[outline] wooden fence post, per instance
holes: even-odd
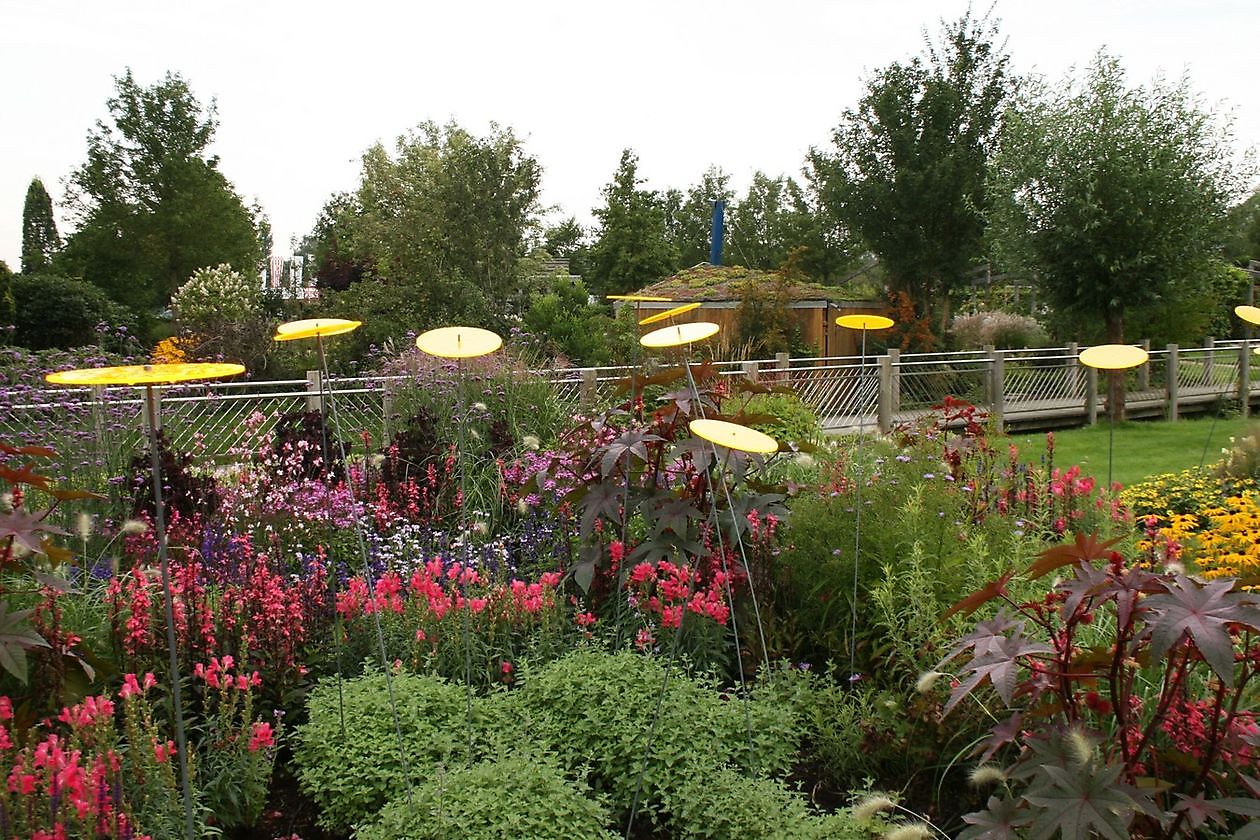
[[[759,363],[756,361],[747,361],[740,364],[745,377],[747,380],[754,383],[758,381]]]
[[[1074,397],[1079,391],[1081,387],[1080,376],[1081,366],[1078,361],[1079,351],[1079,346],[1077,342],[1069,342],[1066,346],[1067,354],[1069,358],[1069,362],[1065,368],[1067,377],[1066,385],[1067,387],[1067,393],[1070,397]]]
[[[1150,339],[1142,339],[1140,345],[1148,355],[1147,361],[1140,365],[1137,371],[1137,386],[1139,391],[1148,391],[1150,388],[1150,363],[1149,359],[1150,343]]]
[[[887,354],[890,360],[890,377],[891,381],[890,394],[890,418],[900,411],[901,392],[900,385],[901,381],[900,372],[900,360],[901,348],[894,347],[887,350]]]
[[[1251,351],[1250,342],[1243,341],[1239,349],[1239,370],[1238,393],[1240,404],[1240,410],[1243,417],[1248,417],[1250,413],[1250,363]]]
[[[1098,405],[1098,376],[1097,369],[1092,367],[1086,367],[1086,382],[1085,405],[1088,425],[1093,425],[1097,423]]]
[[[323,412],[322,393],[322,372],[317,370],[307,370],[306,374],[307,390],[308,394],[306,398],[306,408],[308,412]]]
[[[1004,430],[1005,400],[1005,391],[1004,370],[1005,352],[990,347],[988,351],[988,357],[990,365],[989,375],[990,407],[990,415],[997,421],[999,431]]]
[[[381,443],[382,447],[387,446],[390,440],[390,421],[394,411],[394,396],[391,384],[387,382],[383,388],[382,393],[382,436]]]
[[[1210,336],[1204,339],[1204,347],[1207,352],[1204,355],[1204,379],[1210,386],[1213,379],[1214,355],[1214,347],[1215,341],[1214,337]]]
[[[597,394],[597,371],[592,368],[585,368],[581,370],[582,389],[582,400],[589,404],[594,404]]]
[[[1179,359],[1179,349],[1177,344],[1173,343],[1166,346],[1166,367],[1165,378],[1166,400],[1166,416],[1168,420],[1175,421],[1179,416],[1179,377],[1178,373]]]
[[[877,411],[877,423],[879,430],[882,434],[888,434],[892,429],[894,376],[893,357],[888,354],[878,356],[878,388]],[[864,406],[858,405],[859,411],[864,410]],[[859,385],[859,394],[861,389]]]

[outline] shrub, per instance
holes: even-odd
[[[37,350],[56,348],[68,349],[98,343],[98,326],[105,324],[112,328],[123,327],[133,335],[136,329],[136,319],[130,311],[111,300],[101,289],[85,281],[52,275],[16,275],[11,282],[16,304],[13,343]]]
[[[321,823],[337,831],[370,822],[383,806],[406,785],[385,674],[371,669],[364,676],[342,681],[324,679],[310,692],[308,700],[309,721],[295,730],[294,756],[300,788],[319,805]],[[394,696],[411,778],[416,781],[432,776],[440,764],[465,759],[465,689],[440,679],[399,672],[392,675]]]
[[[954,345],[961,349],[977,349],[986,345],[991,345],[999,349],[1015,349],[1044,346],[1048,343],[1049,337],[1046,331],[1033,317],[1002,311],[982,311],[954,317],[951,328]]]
[[[585,786],[568,781],[552,762],[534,757],[509,757],[437,774],[415,790],[410,804],[404,795],[394,798],[382,812],[379,821],[358,829],[357,840],[442,840],[456,836],[470,840],[511,840],[521,838],[566,840],[570,838],[613,838],[620,836],[605,829],[609,816],[601,802],[588,796]]]
[[[249,278],[226,265],[198,269],[173,295],[171,305],[181,329],[199,339],[192,354],[201,359],[226,358],[241,362],[253,370],[262,366],[272,345],[273,320],[269,316],[263,292],[256,279]]]
[[[583,648],[534,672],[526,671],[519,701],[522,716],[535,740],[553,746],[561,766],[575,772],[585,768],[592,787],[609,794],[615,807],[627,814],[639,788],[641,766],[665,674],[662,663],[634,653],[607,654]],[[690,779],[707,779],[719,768],[728,764],[761,777],[784,774],[794,761],[800,736],[799,714],[793,705],[756,697],[749,703],[719,694],[712,685],[674,673],[670,679],[643,776],[639,815],[659,819],[667,796],[675,796]],[[751,730],[753,755],[747,750]]]
[[[821,433],[819,418],[815,411],[795,394],[783,393],[769,393],[753,395],[741,409],[747,415],[760,415],[766,419],[755,419],[750,425],[756,429],[770,435],[783,444],[811,445],[817,441]]]
[[[683,840],[772,840],[785,840],[811,836],[810,825],[813,820],[802,797],[778,781],[761,778],[750,778],[730,768],[722,768],[715,773],[688,777],[677,789],[666,796],[665,804],[670,816],[671,836]]]

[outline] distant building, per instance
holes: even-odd
[[[623,303],[639,307],[643,317],[690,302],[702,302],[701,308],[679,316],[678,322],[707,321],[718,323],[724,336],[731,342],[736,334],[738,310],[748,284],[760,285],[785,284],[791,312],[802,342],[814,348],[818,357],[858,355],[860,337],[855,331],[836,326],[835,318],[848,314],[888,314],[888,306],[882,301],[849,299],[844,289],[803,281],[787,281],[780,273],[737,266],[715,266],[705,263],[664,278],[636,291],[638,295],[669,297],[671,302]],[[655,324],[640,328],[642,333],[663,325]]]
[[[275,293],[288,300],[315,300],[319,298],[319,290],[313,285],[308,285],[305,273],[306,255],[297,255],[287,256],[272,254],[261,276],[263,290]]]

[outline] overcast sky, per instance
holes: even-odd
[[[23,198],[31,177],[41,177],[53,198],[63,236],[71,227],[60,210],[66,176],[85,159],[87,132],[105,112],[117,76],[130,66],[140,84],[151,85],[169,70],[182,74],[201,101],[217,100],[220,125],[212,150],[241,196],[262,206],[272,222],[278,253],[309,229],[328,196],[356,186],[360,154],[377,140],[387,143],[424,120],[455,120],[478,135],[493,121],[512,128],[543,167],[543,201],[587,222],[625,147],[634,148],[651,187],[688,187],[712,163],[731,172],[740,191],[757,168],[772,174],[796,174],[810,145],[825,145],[843,109],[856,103],[869,71],[919,52],[925,31],[966,11],[966,0],[820,0],[576,2],[431,2],[240,0],[192,3],[175,0],[0,0],[0,259],[19,270]],[[1207,103],[1232,111],[1239,147],[1260,145],[1260,86],[1255,69],[1254,35],[1260,30],[1260,3],[1255,0],[999,0],[995,10],[1016,70],[1059,79],[1071,67],[1086,64],[1101,46],[1120,57],[1134,82],[1186,72]]]

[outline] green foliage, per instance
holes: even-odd
[[[136,327],[135,316],[126,308],[115,303],[99,288],[87,282],[54,275],[21,274],[14,277],[11,283],[15,304],[13,343],[36,350],[55,348],[67,349],[95,344],[101,339],[99,328],[123,328],[132,333]]]
[[[717,200],[729,200],[734,196],[729,187],[730,175],[716,166],[711,166],[703,174],[700,182],[689,188],[685,194],[675,189],[668,190],[664,196],[665,215],[667,236],[677,256],[677,267],[683,268],[709,262],[713,204]]]
[[[1137,309],[1128,315],[1127,334],[1150,339],[1152,347],[1162,347],[1172,342],[1185,346],[1198,344],[1204,336],[1244,338],[1248,325],[1234,315],[1234,306],[1245,303],[1252,280],[1247,273],[1218,259],[1211,259],[1205,265],[1184,275],[1156,302]],[[1092,337],[1082,333],[1079,316],[1073,318],[1069,315],[1059,319],[1075,325],[1073,338],[1088,340]],[[1071,327],[1063,326],[1059,330],[1063,334]]]
[[[751,777],[730,768],[722,768],[709,775],[690,777],[673,793],[667,797],[666,805],[671,817],[672,837],[682,840],[797,840],[797,838],[844,837],[859,838],[869,836],[854,823],[848,833],[837,833],[831,825],[824,834],[822,820],[810,814],[803,798],[779,780]]]
[[[622,294],[634,291],[670,273],[677,266],[678,256],[675,246],[667,239],[665,205],[658,193],[640,188],[642,181],[637,175],[638,158],[631,150],[625,149],[622,154],[618,168],[612,180],[603,190],[605,205],[593,211],[599,223],[590,254],[589,276],[593,289],[599,294]]]
[[[625,319],[612,319],[604,305],[589,303],[589,292],[582,281],[572,282],[562,276],[551,281],[546,292],[534,296],[524,317],[524,326],[535,336],[538,352],[545,358],[563,357],[576,366],[594,366],[624,363],[631,356],[634,324]]]
[[[21,265],[24,274],[48,273],[54,256],[61,247],[61,240],[57,230],[51,198],[39,178],[33,178],[28,188],[24,204],[23,213]]]
[[[782,444],[789,443],[808,446],[814,444],[822,434],[818,416],[811,407],[793,393],[768,393],[753,395],[742,407],[743,413],[755,419],[749,424],[754,428],[772,436]]]
[[[89,133],[87,161],[68,178],[68,199],[80,225],[65,245],[63,270],[103,288],[111,298],[142,313],[164,308],[175,289],[198,268],[225,263],[247,274],[254,273],[262,256],[260,234],[254,215],[219,170],[217,157],[206,154],[217,126],[215,106],[203,107],[181,76],[171,73],[150,87],[140,86],[129,70],[116,79],[115,95],[107,101],[109,117]]]
[[[984,173],[1012,87],[1008,56],[1001,51],[996,28],[986,17],[976,21],[968,11],[961,19],[944,25],[940,44],[928,43],[923,55],[884,67],[865,83],[865,92],[857,107],[847,110],[833,135],[834,151],[811,150],[808,174],[822,206],[840,226],[855,231],[885,267],[892,290],[908,292],[920,316],[937,315],[941,331],[948,322],[948,296],[966,280],[971,265],[981,255],[987,202]]]
[[[455,321],[468,321],[505,329],[518,279],[517,261],[523,254],[538,208],[541,168],[511,131],[493,124],[487,137],[476,137],[453,122],[444,126],[425,121],[413,132],[398,139],[393,156],[379,143],[364,153],[361,183],[352,197],[335,198],[326,209],[316,232],[314,249],[321,283],[328,287],[349,286],[342,301],[360,309],[353,316],[386,316],[394,306],[400,309],[384,326],[362,318],[378,335],[400,339],[408,329],[419,331]]]
[[[1228,213],[1229,233],[1225,243],[1223,256],[1228,262],[1245,267],[1252,260],[1260,260],[1260,190],[1256,190],[1244,201],[1232,207]]]
[[[528,721],[532,738],[553,747],[561,766],[575,772],[583,767],[593,788],[608,793],[615,808],[627,813],[636,793],[647,738],[665,675],[661,662],[633,653],[606,654],[583,648],[534,672],[526,672],[519,699],[521,715]],[[791,704],[755,696],[749,704],[739,699],[722,700],[712,685],[675,673],[669,681],[643,777],[640,815],[663,813],[667,796],[674,795],[691,779],[703,780],[728,763],[756,776],[780,776],[792,766],[800,735],[798,712]],[[753,754],[747,752],[751,728]]]
[[[13,273],[4,261],[0,259],[0,345],[11,342],[11,337],[8,333],[12,329],[16,312],[16,300],[13,289]]]
[[[295,730],[294,751],[298,780],[303,791],[320,807],[320,821],[330,828],[342,830],[371,822],[383,806],[404,788],[403,766],[384,674],[375,669],[360,677],[339,683],[334,679],[324,679],[311,690],[308,697],[309,721]],[[440,679],[400,672],[393,675],[393,689],[412,783],[434,776],[438,769],[464,759],[464,689]]]
[[[357,840],[443,840],[456,836],[470,840],[514,840],[520,838],[567,840],[571,838],[613,838],[620,836],[605,829],[609,817],[600,802],[588,796],[584,785],[569,782],[552,762],[534,757],[509,757],[438,773],[416,789],[410,804],[404,795],[396,797],[384,808],[378,821],[357,830]]]
[[[757,170],[744,196],[728,210],[724,259],[763,270],[793,269],[811,279],[823,282],[835,281],[852,261],[851,242],[839,231],[828,228],[799,185],[791,177],[772,178]]]
[[[770,282],[746,282],[739,287],[740,302],[736,311],[736,339],[750,358],[762,358],[780,352],[801,352],[800,330],[795,321],[790,305],[793,299],[791,280],[777,273]]]

